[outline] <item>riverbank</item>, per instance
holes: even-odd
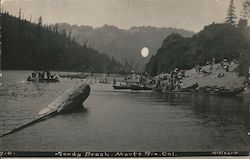
[[[238,76],[236,71],[238,64],[233,63],[229,65],[229,70],[228,72],[219,65],[221,64],[217,64],[213,65],[213,70],[210,70],[211,72],[211,74],[204,75],[203,73],[197,73],[195,70],[195,68],[185,71],[185,73],[186,77],[183,80],[183,88],[188,87],[196,83],[198,83],[199,87],[208,86],[212,86],[225,87],[225,89],[232,89],[236,88],[243,87],[244,77],[240,77]],[[211,66],[204,66],[200,69],[202,70],[209,71],[209,68]],[[224,76],[220,77],[219,77],[219,74]]]

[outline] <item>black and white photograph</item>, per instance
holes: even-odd
[[[231,156],[249,156],[250,146],[250,0],[1,0],[0,37],[0,144],[1,156],[29,156],[29,152],[40,152],[40,155],[47,156],[41,152],[51,152],[58,157],[176,157],[182,155],[174,152],[183,152],[182,156],[203,153],[212,155]],[[27,154],[17,154],[23,152]]]

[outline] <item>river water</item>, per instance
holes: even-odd
[[[192,95],[172,95],[153,93],[154,92],[121,91],[113,90],[112,85],[96,83],[92,80],[90,95],[84,103],[85,110],[80,112],[60,115],[52,117],[21,130],[13,134],[0,138],[0,150],[25,151],[211,151],[215,150],[240,151],[250,151],[250,137],[247,132],[250,132],[250,102],[248,96],[227,97]],[[90,79],[83,81],[78,79],[70,80],[62,77],[59,83],[27,83],[26,78],[32,72],[28,71],[2,71],[0,99],[1,101],[1,111],[0,126],[1,134],[37,117],[37,113],[67,89],[78,82],[90,82]]]

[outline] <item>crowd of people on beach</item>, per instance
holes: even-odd
[[[156,77],[155,84],[155,89],[160,88],[164,90],[171,91],[180,89],[182,84],[182,80],[185,76],[185,71],[183,70],[179,70],[178,68],[174,68],[176,69],[170,71],[170,73],[159,75]]]
[[[156,76],[155,79],[154,88],[157,89],[168,91],[170,91],[179,90],[183,84],[183,78],[185,78],[186,77],[185,72],[185,70],[181,70],[177,68],[173,69],[175,70],[172,70],[168,73],[163,73]],[[217,71],[218,75],[217,73],[216,77],[220,78],[225,76],[225,72],[227,72],[232,71],[229,69],[233,63],[235,64],[238,62],[235,60],[230,61],[225,58],[221,61],[219,65],[217,64],[216,66],[215,61],[216,61],[214,57],[211,61],[206,62],[206,64],[205,66],[197,65],[196,66],[194,69],[194,74],[196,74],[200,76],[200,77],[204,77],[216,72]]]
[[[195,72],[196,73],[200,74],[201,76],[202,77],[210,75],[215,70],[221,70],[216,77],[224,77],[225,75],[224,71],[225,72],[229,72],[230,70],[231,64],[236,64],[237,62],[235,59],[231,61],[230,61],[225,58],[221,61],[219,66],[215,67],[214,68],[215,64],[215,58],[213,58],[213,60],[209,62],[206,63],[206,66],[209,66],[205,68],[208,68],[206,69],[199,65],[196,65]]]

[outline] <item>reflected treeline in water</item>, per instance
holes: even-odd
[[[176,106],[181,108],[184,109],[191,109],[196,116],[205,120],[224,121],[235,123],[235,119],[239,123],[240,123],[244,121],[250,121],[250,102],[248,98],[244,96],[230,96],[226,97],[224,96],[202,95],[197,95],[177,94],[153,94],[152,97],[157,101],[164,102],[172,106]],[[244,120],[240,119],[244,118]]]
[[[173,106],[178,105],[176,106],[184,107],[182,106],[188,107],[193,110],[194,113],[201,116],[204,115],[212,114],[216,115],[216,114],[222,118],[223,114],[227,115],[234,114],[236,115],[243,114],[248,117],[250,117],[250,112],[249,108],[250,106],[250,102],[247,97],[243,96],[227,96],[229,97],[224,96],[204,95],[199,95],[195,94],[191,95],[185,94],[168,94],[152,93],[151,97],[154,101],[159,102],[164,102],[169,104]]]
[[[194,112],[198,117],[202,119],[203,122],[199,124],[205,127],[209,128],[210,133],[214,136],[211,141],[216,141],[221,144],[222,138],[226,138],[226,144],[231,145],[229,144],[240,142],[245,145],[247,145],[250,143],[250,139],[248,133],[250,130],[250,119],[249,102],[247,98],[242,96],[229,97],[207,96],[208,97],[200,96],[196,96],[193,104],[193,108]],[[231,140],[231,142],[228,141]]]
[[[153,100],[156,100],[158,102],[166,103],[166,106],[178,107],[178,108],[192,111],[192,117],[190,118],[195,118],[200,120],[195,121],[195,125],[203,127],[208,131],[207,133],[211,136],[213,136],[212,141],[216,141],[219,145],[223,144],[219,142],[224,142],[228,140],[232,141],[224,144],[231,144],[235,141],[235,143],[240,142],[246,146],[250,141],[248,134],[250,130],[250,103],[248,97],[244,96],[233,96],[228,97],[224,96],[191,95],[181,94],[183,95],[173,94],[152,94]],[[222,141],[222,138],[226,138],[227,140]]]
[[[192,107],[194,111],[194,113],[201,117],[207,120],[211,120],[220,121],[222,125],[228,124],[241,123],[243,120],[240,119],[244,118],[244,120],[249,119],[250,119],[249,105],[249,101],[245,98],[243,96],[229,97],[209,96],[193,96],[193,100]]]

